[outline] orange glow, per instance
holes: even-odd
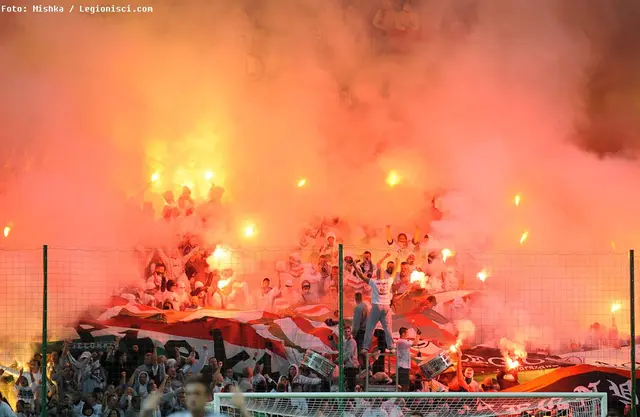
[[[9,235],[11,231],[12,227],[9,225],[8,225],[4,227],[4,229],[3,233],[5,238],[7,238]]]
[[[244,236],[248,238],[252,237],[255,235],[256,231],[255,225],[251,224],[247,224],[244,229]]]
[[[521,365],[520,364],[518,360],[512,360],[511,358],[507,358],[506,362],[507,366],[508,371],[509,370],[517,368]]]
[[[297,186],[298,187],[300,188],[306,185],[306,179],[304,178],[302,178],[298,181]]]
[[[411,273],[410,280],[411,283],[420,282],[424,279],[425,275],[423,272],[416,270],[415,270]]]
[[[524,244],[528,237],[529,232],[527,231],[526,231],[521,235],[520,242],[521,245]]]
[[[488,277],[488,272],[484,269],[479,272],[478,272],[476,276],[481,282],[485,282]]]
[[[401,179],[396,170],[390,170],[388,174],[386,179],[386,183],[391,187],[393,187],[400,183]]]
[[[514,202],[516,206],[519,206],[521,200],[521,196],[522,195],[519,194],[515,195]]]
[[[228,163],[221,149],[225,149],[225,142],[222,134],[212,133],[214,131],[219,131],[219,127],[213,126],[208,122],[204,122],[194,128],[194,131],[178,138],[163,138],[150,140],[146,146],[147,165],[152,173],[152,192],[156,194],[162,194],[167,191],[180,193],[183,186],[189,187],[192,192],[191,196],[196,200],[208,198],[208,193],[214,181],[216,186],[224,187],[226,179],[225,170]],[[212,149],[216,149],[216,153],[212,153]]]

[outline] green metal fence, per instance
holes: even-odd
[[[495,253],[491,254],[457,253],[457,265],[464,272],[460,278],[461,288],[496,293],[496,309],[510,302],[515,306],[509,318],[514,331],[520,330],[539,342],[551,337],[550,329],[556,328],[557,345],[571,345],[568,335],[565,341],[562,334],[589,323],[607,323],[610,319],[622,338],[629,341],[631,375],[635,375],[635,258],[633,249],[627,253],[593,254]],[[115,290],[129,280],[139,279],[142,273],[137,263],[146,261],[138,252],[130,250],[90,250],[43,247],[39,249],[0,250],[0,295],[6,301],[0,311],[0,363],[6,370],[3,376],[6,380],[11,372],[21,371],[14,366],[25,367],[39,345],[44,376],[47,355],[51,353],[55,343],[75,336],[66,330],[73,328],[78,318],[90,312],[93,304],[104,307]],[[228,263],[248,280],[262,279],[275,271],[278,260],[287,259],[291,252],[283,249],[255,249],[238,251],[229,256]],[[485,314],[474,318],[477,340],[495,335],[495,317]],[[348,276],[342,261],[343,255],[358,256],[369,248],[361,247],[339,246],[340,289],[348,286]],[[339,291],[339,331],[342,342],[342,325],[351,307],[344,291]],[[43,376],[40,397],[46,398],[48,381]],[[636,397],[636,379],[631,378],[631,399]],[[534,324],[551,319],[549,328],[539,328]],[[315,254],[302,252],[302,257],[313,263]],[[373,250],[374,261],[388,249]],[[344,391],[344,372],[340,368],[340,390]],[[1,389],[12,400],[7,383],[3,382]],[[342,349],[339,349],[339,362],[342,363]],[[636,406],[632,400],[632,414]]]

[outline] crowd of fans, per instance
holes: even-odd
[[[220,206],[221,189],[213,186],[209,201],[195,205],[189,188],[185,187],[176,203],[171,191],[164,193],[165,206],[162,212],[162,220],[171,223],[187,222],[198,226],[182,234],[176,246],[144,251],[144,278],[121,290],[121,295],[133,302],[178,311],[207,307],[215,309],[258,309],[275,313],[284,313],[302,305],[323,304],[336,307],[339,282],[338,247],[344,240],[337,236],[344,225],[339,219],[324,220],[319,227],[302,230],[300,242],[294,245],[287,258],[276,262],[276,269],[264,272],[260,293],[249,291],[250,283],[239,270],[244,262],[233,250],[222,244],[207,248],[202,243],[202,237],[192,231],[204,230]],[[393,236],[389,224],[386,228],[387,251],[364,250],[356,256],[349,248],[344,252],[344,292],[348,300],[352,300],[356,292],[362,293],[365,299],[369,298],[365,282],[358,277],[358,272],[369,278],[373,277],[382,269],[399,264],[393,289],[395,295],[401,296],[416,287],[432,293],[458,289],[460,285],[455,267],[434,238],[417,230],[411,241],[404,232]],[[381,255],[377,262],[372,259],[374,252]]]

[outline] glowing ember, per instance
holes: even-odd
[[[301,187],[305,186],[306,182],[306,179],[304,178],[302,178],[298,181],[297,186],[297,187],[301,188]]]
[[[386,180],[386,183],[391,187],[393,187],[398,184],[399,184],[400,180],[400,177],[397,172],[398,171],[392,170],[388,173]]]
[[[244,229],[244,236],[248,238],[252,237],[255,235],[256,229],[255,231],[255,226],[252,224],[247,224]]]
[[[154,183],[158,182],[160,179],[160,174],[158,172],[154,172],[151,176],[151,182]]]
[[[614,241],[612,241],[611,244],[611,246],[613,250],[617,250],[617,249],[616,245]]]
[[[223,280],[219,280],[218,283],[218,287],[219,289],[223,289],[230,284],[231,280],[232,279],[225,279]]]
[[[451,345],[449,349],[452,353],[455,353],[457,351],[457,347],[455,345]]]
[[[517,194],[514,199],[514,202],[516,206],[519,206],[521,199],[521,195]]]
[[[441,254],[443,261],[447,261],[446,260],[456,254],[451,250],[447,248],[443,248],[445,249],[442,249]]]
[[[507,358],[506,362],[507,366],[508,371],[509,370],[517,368],[521,365],[520,364],[518,360],[514,360],[510,358]]]
[[[481,282],[485,282],[485,281],[488,277],[488,272],[484,269],[479,272],[478,272],[476,276]]]
[[[621,309],[621,304],[619,303],[613,303],[611,307],[611,313],[614,314]]]
[[[410,280],[411,283],[420,282],[424,279],[425,275],[424,272],[418,271],[419,270],[415,270],[411,273]]]
[[[530,232],[526,231],[521,235],[520,242],[521,246],[526,241],[528,237],[528,233]]]
[[[206,171],[204,175],[205,180],[207,181],[211,181],[214,177],[214,172],[212,171]]]
[[[9,235],[11,231],[12,227],[9,225],[8,225],[4,227],[4,229],[3,233],[5,238],[7,238]]]

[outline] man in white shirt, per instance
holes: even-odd
[[[418,343],[421,332],[420,329],[416,330],[416,336],[413,342],[407,340],[408,333],[408,329],[402,326],[399,330],[399,339],[397,342],[397,365],[398,367],[397,384],[401,386],[403,392],[408,392],[410,381],[411,357],[411,347]]]
[[[369,278],[365,276],[357,268],[355,269],[357,276],[371,287],[371,310],[368,317],[362,350],[365,355],[371,345],[374,330],[379,321],[385,334],[387,349],[394,349],[393,344],[393,340],[391,331],[392,327],[392,312],[390,307],[393,295],[392,290],[394,279],[399,267],[399,262],[388,261],[385,271],[379,267],[375,278]],[[388,258],[391,254],[387,254],[383,259]]]
[[[261,307],[265,311],[269,312],[273,312],[274,299],[279,295],[280,291],[270,286],[270,278],[265,278],[262,283]]]

